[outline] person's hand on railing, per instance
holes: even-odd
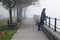
[[[49,18],[47,15],[46,18]]]

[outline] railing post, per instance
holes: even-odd
[[[50,20],[51,18],[49,16],[49,29],[50,27]]]
[[[47,17],[46,19],[46,23],[45,23],[47,26]]]
[[[55,17],[55,25],[54,30],[56,33],[56,27],[57,19]]]

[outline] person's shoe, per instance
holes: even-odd
[[[38,31],[41,31],[39,28]]]

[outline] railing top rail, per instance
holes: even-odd
[[[56,19],[59,20],[60,22],[60,19]]]
[[[52,18],[50,19],[54,19],[56,18]]]
[[[46,17],[46,18],[50,19],[48,18],[54,19],[56,19],[51,17]],[[59,22],[60,20],[60,19],[58,19],[56,18]]]
[[[48,18],[54,19],[56,18],[46,17],[46,18],[50,19]]]

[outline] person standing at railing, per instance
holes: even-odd
[[[40,31],[41,26],[44,25],[44,20],[46,20],[46,16],[45,11],[47,9],[43,8],[41,15],[39,24],[38,25],[38,31]]]

